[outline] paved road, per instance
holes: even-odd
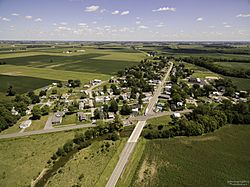
[[[118,162],[107,184],[106,183],[106,187],[115,187],[116,184],[121,175],[125,168],[126,164],[127,164],[135,146],[140,135],[146,122],[147,121],[139,121],[133,131],[121,154]]]
[[[84,128],[93,127],[97,126],[93,124],[83,124],[81,125],[75,125],[63,127],[60,128],[46,129],[39,130],[26,132],[21,132],[9,134],[0,135],[0,139],[14,138],[27,136],[41,134],[57,132],[70,130]]]
[[[113,172],[106,185],[106,187],[115,187],[117,182],[125,168],[126,164],[127,164],[135,146],[143,129],[144,125],[145,127],[147,117],[149,117],[146,115],[156,115],[154,114],[153,113],[153,108],[157,101],[158,101],[158,97],[161,93],[161,91],[163,87],[165,82],[169,76],[171,70],[173,66],[173,64],[172,62],[165,76],[162,81],[158,86],[158,87],[155,92],[153,97],[150,100],[145,114],[146,116],[142,116],[141,121],[139,121],[136,125],[125,146],[121,154],[118,162]],[[166,113],[169,114],[171,113]]]
[[[158,87],[155,92],[153,97],[150,100],[148,106],[146,110],[146,115],[151,114],[153,113],[153,109],[155,104],[157,103],[159,95],[161,94],[162,90],[163,87],[165,83],[168,78],[173,66],[173,63],[171,62],[170,66],[165,76],[162,80],[162,81],[158,86]]]

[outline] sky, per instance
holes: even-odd
[[[92,41],[250,41],[250,0],[0,0],[0,40],[69,40]]]

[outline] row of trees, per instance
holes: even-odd
[[[57,151],[52,155],[51,160],[55,160],[62,156],[66,156],[66,155],[74,150],[80,150],[85,148],[89,146],[96,139],[101,137],[101,139],[106,139],[115,141],[119,139],[119,134],[122,130],[123,125],[120,119],[116,116],[114,121],[105,125],[101,125],[97,127],[88,130],[83,133],[76,133],[74,139],[71,140],[66,142],[62,147],[59,147]]]
[[[242,102],[235,104],[228,100],[224,100],[221,104],[216,107],[212,105],[204,104],[200,105],[194,109],[192,113],[186,115],[179,119],[174,117],[171,123],[171,128],[167,129],[159,128],[160,124],[157,129],[148,129],[144,130],[143,134],[145,138],[149,139],[160,138],[167,138],[177,136],[194,136],[201,135],[205,133],[212,132],[227,124],[227,123],[232,124],[246,124],[246,125],[250,124],[250,101],[246,102],[247,103]]]
[[[216,73],[221,74],[227,76],[237,77],[242,78],[250,78],[250,70],[244,69],[236,69],[230,68],[213,63],[213,62],[224,61],[228,62],[231,60],[229,59],[216,59],[204,57],[196,57],[190,56],[192,57],[181,57],[175,58],[176,60],[181,61],[182,61],[200,66],[210,70]],[[236,63],[240,60],[235,59]],[[245,62],[244,59],[243,61]],[[247,62],[249,62],[248,60]]]

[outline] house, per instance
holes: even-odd
[[[105,103],[106,102],[111,100],[109,96],[105,96],[104,99]]]
[[[183,106],[183,102],[181,101],[182,102],[177,102],[176,104],[178,107],[182,107]]]
[[[181,114],[177,112],[174,112],[173,115],[174,118],[180,118],[181,116]]]
[[[28,127],[32,124],[32,121],[31,120],[27,120],[23,122],[19,127],[22,129],[24,129]]]
[[[171,96],[170,95],[162,94],[158,97],[160,98],[170,100],[171,98]]]
[[[92,85],[101,83],[102,81],[98,79],[93,79],[95,80],[90,81],[90,85],[91,83]]]
[[[63,115],[64,115],[64,112],[56,112],[53,116],[51,120],[51,123],[54,124],[61,124]]]
[[[104,98],[102,97],[95,97],[95,102],[98,103],[104,102]]]
[[[114,119],[114,117],[115,117],[113,112],[108,112],[108,119]]]
[[[57,86],[57,83],[52,83],[53,86]]]
[[[79,121],[83,121],[87,119],[85,114],[82,112],[77,112],[77,114]]]
[[[40,99],[46,99],[46,96],[44,95],[40,97],[42,98]]]
[[[15,110],[15,107],[13,107],[11,111],[11,114],[16,116],[17,115],[19,114],[18,111]]]
[[[201,79],[199,78],[190,77],[189,80],[189,82],[194,83],[201,83]]]
[[[164,90],[169,92],[170,90],[171,92],[172,86],[173,85],[166,85],[164,88]]]
[[[79,110],[83,110],[84,108],[84,103],[83,102],[79,102]]]

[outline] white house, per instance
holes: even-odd
[[[177,112],[174,112],[173,115],[173,117],[178,118],[182,117],[181,116],[181,114]]]
[[[23,129],[27,128],[28,127],[32,124],[32,121],[31,120],[27,120],[23,122],[19,127]]]

